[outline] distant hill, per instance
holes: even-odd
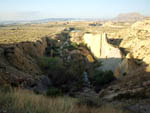
[[[135,13],[137,12],[133,13],[125,13],[119,14],[115,19],[114,17],[113,21],[120,21],[118,22],[122,21],[120,22],[129,21],[135,21],[142,20],[148,17],[142,15],[139,13]]]
[[[2,26],[5,25],[9,25],[24,24],[28,24],[35,23],[33,24],[43,23],[52,22],[56,22],[60,21],[58,22],[63,21],[87,21],[96,20],[98,19],[84,18],[46,18],[46,19],[32,20],[24,20],[12,21],[14,20],[10,21],[12,20],[8,21],[0,21],[0,25]]]
[[[0,25],[2,26],[9,25],[24,24],[29,24],[34,23],[34,24],[51,22],[64,21],[113,21],[118,22],[116,21],[121,22],[132,21],[130,22],[134,21],[133,22],[135,21],[142,20],[146,18],[147,18],[147,17],[135,12],[136,13],[125,13],[119,14],[116,18],[112,19],[108,19],[96,18],[49,18],[34,20],[19,20],[13,21],[15,20],[4,21],[0,20]],[[149,16],[148,18],[150,18]]]
[[[12,21],[14,20],[10,21],[12,20],[8,21],[0,21],[0,25],[9,25],[10,23],[10,25],[14,24],[12,25],[17,24],[21,24],[34,23],[45,23],[55,21],[66,21],[77,20],[79,19],[73,18],[49,18],[45,19],[33,20],[24,20]]]

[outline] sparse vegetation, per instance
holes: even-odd
[[[75,48],[77,49],[79,46],[77,43],[73,42],[70,44]]]
[[[109,83],[115,79],[115,78],[112,71],[95,71],[95,74],[93,78],[94,84],[96,86],[101,86]]]
[[[49,98],[41,95],[37,95],[29,91],[25,90],[15,90],[12,92],[8,93],[0,92],[0,111],[4,111],[7,113],[22,113],[20,112],[27,113],[127,113],[117,108],[116,108],[111,105],[104,106],[96,108],[89,108],[89,107],[85,105],[83,106],[79,106],[76,104],[77,100],[69,97],[65,97]]]
[[[34,42],[38,40],[41,40],[41,38],[46,36],[50,36],[57,33],[61,32],[63,30],[63,26],[60,26],[46,27],[50,25],[48,24],[47,25],[43,24],[36,25],[36,24],[34,25],[17,25],[11,26],[1,27],[0,31],[0,35],[1,37],[0,42],[1,44],[5,44],[16,43],[29,41]],[[49,24],[51,25],[52,23]],[[14,29],[16,30],[11,30]]]
[[[136,23],[131,26],[131,23],[106,22],[102,23],[92,24],[88,26],[91,22],[78,22],[74,21],[70,22],[51,22],[43,24],[12,25],[0,26],[0,113],[4,111],[4,113],[126,113],[126,112],[111,104],[107,105],[103,104],[108,101],[102,102],[105,98],[109,100],[111,98],[115,100],[111,103],[125,103],[123,99],[131,99],[131,104],[133,98],[138,99],[147,99],[149,96],[149,89],[150,83],[149,72],[146,74],[144,66],[141,72],[138,69],[136,73],[125,73],[126,75],[123,79],[113,82],[111,81],[116,80],[111,71],[95,71],[96,68],[103,65],[94,58],[86,44],[82,43],[83,39],[81,38],[82,34],[87,33],[97,34],[105,32],[112,38],[113,45],[117,44],[117,47],[121,47],[128,50],[129,54],[131,52],[139,66],[142,66],[149,62],[149,21],[142,22],[141,21],[137,27]],[[40,91],[35,94],[31,91],[11,88],[11,86],[6,84],[10,84],[14,87],[29,88],[29,89],[40,88],[45,91],[42,96]],[[72,98],[65,95],[72,95],[75,97],[86,93],[91,90],[95,93],[97,97],[91,94],[90,96],[82,96],[78,98]],[[47,77],[51,83],[51,85],[44,85],[39,79],[41,75]],[[90,86],[84,85],[84,74],[85,70],[88,74],[88,78],[90,81]],[[26,49],[26,42],[33,43],[30,47]],[[113,98],[116,93],[120,94],[117,98]],[[33,45],[36,50],[31,50]],[[130,72],[130,64],[129,62],[128,67]],[[136,48],[138,40],[140,42]],[[40,86],[38,83],[36,80],[40,81]],[[42,42],[41,39],[47,39]],[[26,67],[30,67],[31,64],[31,68],[27,69]],[[34,56],[38,52],[41,53]],[[126,93],[122,95],[122,91]],[[19,68],[20,65],[24,68]],[[24,43],[23,47],[20,45]],[[35,48],[38,47],[38,51]],[[109,86],[111,82],[111,88]],[[1,87],[2,84],[5,87]],[[15,61],[15,63],[10,61]],[[42,57],[37,58],[38,56]]]
[[[48,71],[50,71],[59,70],[63,68],[63,61],[58,57],[39,57],[38,59],[38,63],[43,70],[47,72]]]
[[[84,66],[83,61],[80,61],[83,59],[73,59],[71,63],[70,61],[67,65],[64,64],[62,59],[58,57],[40,57],[38,61],[38,62],[40,66],[49,77],[52,81],[55,88],[56,87],[62,89],[63,92],[68,92],[70,90],[75,88],[77,91],[77,89],[81,89],[82,88],[83,80],[83,76]],[[79,55],[78,56],[79,58]]]

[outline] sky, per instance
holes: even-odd
[[[112,18],[116,16],[121,13],[138,12],[146,16],[150,16],[150,0],[0,0],[0,20],[32,20],[48,18],[98,18],[105,19]]]

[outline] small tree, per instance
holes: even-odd
[[[94,78],[94,85],[98,86],[99,85],[104,85],[108,83],[109,83],[115,79],[115,78],[112,71],[97,71],[95,74],[93,80]]]

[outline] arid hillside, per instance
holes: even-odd
[[[13,109],[13,113],[18,113],[22,110],[26,109],[22,106],[26,106],[32,113],[46,113],[57,110],[67,110],[63,113],[74,113],[73,108],[78,109],[76,113],[101,113],[100,110],[105,111],[102,113],[149,113],[150,109],[150,105],[149,101],[150,97],[150,41],[150,19],[146,19],[141,21],[133,22],[95,21],[71,21],[53,22],[37,24],[29,24],[19,25],[1,26],[0,29],[0,91],[3,90],[0,94],[0,112],[6,111],[8,113]],[[55,108],[55,102],[58,104],[64,105],[62,109]],[[31,106],[26,103],[22,98],[27,98]],[[16,110],[20,103],[20,98],[22,102],[20,108]],[[52,109],[44,103],[50,104],[54,108]],[[132,16],[135,18],[140,15],[136,14]],[[7,94],[1,102],[3,95]],[[10,98],[10,104],[6,100]],[[39,106],[42,102],[42,108],[35,105]],[[24,96],[20,96],[23,91]],[[122,18],[127,15],[121,15]],[[47,96],[50,97],[47,102]],[[13,98],[17,98],[15,102]],[[67,103],[72,103],[71,106]],[[43,112],[43,109],[48,110]],[[29,101],[31,97],[33,100]],[[2,105],[4,101],[5,105]],[[51,98],[56,97],[58,98]]]

